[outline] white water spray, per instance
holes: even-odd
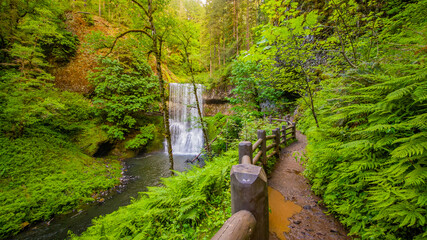
[[[187,84],[169,83],[170,90],[169,101],[169,113],[171,136],[173,154],[198,154],[201,150],[203,146],[203,136],[196,104],[196,98],[195,98],[192,84]],[[198,98],[202,114],[203,114],[203,109],[202,96],[203,86],[199,84],[196,84]]]

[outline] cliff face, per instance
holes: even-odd
[[[213,116],[220,112],[225,115],[229,115],[232,114],[231,108],[232,106],[226,98],[226,97],[230,97],[234,94],[231,93],[232,87],[233,86],[225,86],[227,87],[214,88],[205,91],[203,95],[203,101],[204,115],[207,116]]]

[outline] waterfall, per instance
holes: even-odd
[[[170,90],[169,101],[169,113],[171,136],[173,154],[198,154],[201,150],[203,146],[203,134],[199,120],[199,116],[198,113],[192,84],[169,83]],[[203,88],[201,84],[196,84],[198,98],[202,114],[203,114],[203,105],[202,94]]]

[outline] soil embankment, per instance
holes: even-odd
[[[280,204],[292,206],[293,210],[287,211],[293,214],[286,217],[287,219],[270,217],[270,239],[273,240],[282,239],[293,240],[297,239],[310,240],[342,240],[351,239],[342,225],[331,215],[324,214],[328,210],[323,206],[319,204],[320,198],[312,193],[307,179],[302,176],[304,169],[296,160],[295,156],[299,156],[304,153],[307,141],[305,136],[298,132],[296,136],[298,141],[293,143],[282,151],[281,157],[276,166],[268,182],[269,186],[281,193],[284,197],[282,202],[275,201],[275,205]],[[275,206],[270,208],[272,212],[270,215],[274,215],[274,209],[281,209]],[[269,195],[269,198],[277,200],[279,198]],[[273,230],[271,226],[276,226]]]

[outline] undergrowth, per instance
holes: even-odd
[[[368,63],[355,70],[349,70],[334,79],[322,82],[323,89],[316,94],[318,116],[320,121],[320,127],[316,128],[309,112],[306,112],[301,125],[305,130],[308,138],[306,170],[305,175],[312,181],[312,191],[322,196],[331,213],[335,214],[350,230],[350,235],[364,239],[426,239],[427,235],[426,217],[427,213],[427,110],[426,106],[427,92],[427,73],[425,65],[425,45],[420,45],[425,39],[425,12],[427,5],[427,1],[411,4],[392,19],[385,22],[384,31],[379,35],[383,42],[379,50],[385,53],[377,64]],[[396,48],[397,45],[405,48]]]
[[[61,92],[48,83],[34,79],[26,79],[16,72],[2,72],[0,79],[0,96],[1,102],[0,121],[0,237],[2,238],[18,232],[29,224],[37,221],[48,220],[55,214],[65,213],[80,205],[94,201],[91,195],[98,191],[110,188],[119,183],[121,165],[118,161],[94,159],[83,153],[81,148],[83,143],[74,142],[82,134],[94,128],[93,113],[88,100],[77,94],[66,92]]]
[[[207,162],[205,167],[201,168],[197,167],[173,177],[162,179],[163,187],[149,187],[147,192],[141,193],[139,198],[134,200],[130,205],[123,207],[112,213],[94,220],[94,225],[80,236],[72,235],[73,239],[190,239],[209,239],[220,228],[227,218],[231,216],[230,189],[230,172],[231,166],[237,163],[237,151],[233,150],[225,153],[211,161]]]

